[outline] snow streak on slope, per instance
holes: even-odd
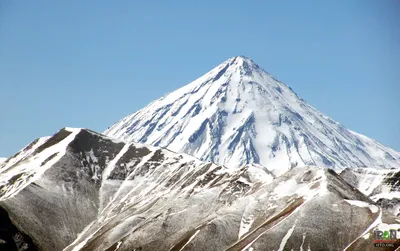
[[[247,163],[257,163],[267,167],[278,176],[294,166],[314,165],[339,169],[347,167],[400,167],[400,153],[384,146],[371,139],[348,130],[341,125],[318,111],[295,94],[290,88],[267,73],[250,59],[234,56],[193,82],[153,102],[146,107],[124,118],[105,131],[106,135],[167,148],[176,152],[184,152],[203,160],[207,160],[230,167],[237,167]]]

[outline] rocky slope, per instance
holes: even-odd
[[[119,141],[85,129],[66,128],[51,137],[40,138],[0,165],[0,206],[8,212],[8,217],[14,226],[7,229],[7,235],[15,240],[23,236],[22,245],[45,251],[72,250],[116,250],[120,251],[145,250],[351,250],[375,250],[372,230],[400,228],[399,219],[376,206],[371,200],[347,183],[332,170],[314,167],[298,167],[278,177],[261,165],[251,164],[234,169],[203,162],[190,156],[155,147]],[[398,246],[400,242],[396,239],[391,245]]]
[[[73,241],[79,233],[92,221],[96,219],[100,211],[109,203],[114,192],[120,194],[130,187],[132,177],[127,177],[135,167],[139,177],[150,171],[156,166],[181,167],[185,166],[193,168],[198,165],[206,165],[192,157],[174,154],[166,150],[156,149],[145,147],[139,144],[133,145],[113,140],[88,130],[68,128],[62,130],[53,136],[38,139],[1,165],[0,166],[0,206],[7,210],[10,217],[19,229],[28,234],[42,250],[60,250]],[[108,178],[113,181],[109,185]]]
[[[314,108],[298,96],[287,86],[263,70],[248,57],[234,57],[224,62],[193,82],[153,102],[146,107],[122,119],[105,131],[106,135],[126,140],[164,147],[176,152],[183,152],[203,160],[236,168],[248,163],[256,163],[265,166],[275,174],[280,175],[293,167],[309,165],[327,167],[338,171],[348,167],[376,167],[396,168],[400,167],[400,153],[393,150],[369,138],[349,130]]]
[[[95,222],[71,245],[65,250],[270,250],[375,250],[373,235],[374,229],[398,229],[400,225],[395,217],[378,208],[365,196],[346,183],[336,174],[328,169],[312,167],[295,168],[269,184],[252,184],[240,183],[237,174],[218,184],[190,193],[178,190],[154,198],[151,205],[132,202],[123,208],[116,206],[111,210],[113,217],[108,213]],[[394,247],[386,250],[393,250],[398,247],[400,242],[396,239]]]

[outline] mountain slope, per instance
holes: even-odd
[[[354,169],[347,168],[340,173],[340,176],[344,179],[350,184],[358,188],[362,192],[368,196],[379,205],[389,211],[395,215],[400,216],[400,185],[399,181],[400,175],[400,169],[378,169],[366,168],[360,169],[358,168]]]
[[[142,250],[290,250],[374,250],[373,230],[398,229],[400,219],[375,206],[371,200],[347,183],[332,170],[315,167],[298,167],[277,178],[261,165],[253,164],[232,169],[201,161],[190,156],[136,143],[124,143],[86,129],[64,128],[55,135],[36,140],[0,166],[0,206],[7,210],[10,219],[19,231],[9,230],[14,236],[25,236],[25,243],[35,244],[38,248],[33,250],[55,251],[86,250],[94,251],[113,250],[123,251]],[[397,238],[392,244],[397,247],[400,243]]]
[[[6,161],[7,159],[8,158],[4,158],[0,157],[0,164]]]
[[[140,204],[151,205],[153,200],[159,196],[169,192],[165,187],[172,186],[184,176],[195,176],[188,181],[184,189],[180,187],[175,188],[184,191],[192,191],[203,186],[201,177],[210,181],[219,182],[212,176],[203,175],[208,169],[216,170],[217,166],[210,163],[204,163],[199,160],[187,155],[173,153],[167,150],[139,144],[131,144],[114,140],[89,130],[70,128],[66,128],[61,130],[53,136],[37,139],[8,160],[0,166],[0,207],[6,210],[9,218],[15,226],[9,229],[8,235],[13,235],[15,240],[21,235],[15,228],[28,236],[27,243],[31,239],[42,250],[49,250],[54,251],[61,250],[74,241],[78,234],[93,221],[101,215],[106,221],[113,210],[123,209],[125,204],[132,200]],[[263,183],[270,182],[275,178],[266,170],[261,167],[250,166],[246,169],[251,170],[246,179],[256,181],[261,179]],[[218,167],[222,172],[225,168]]]
[[[189,176],[187,175],[177,182],[177,186],[168,188],[166,193],[154,193],[144,205],[136,198],[125,199],[111,206],[110,210],[102,213],[65,251],[78,250],[139,250],[144,251],[161,250],[230,250],[366,250],[375,250],[373,235],[374,230],[396,229],[400,227],[399,219],[375,206],[368,198],[342,180],[337,174],[324,168],[310,167],[300,167],[290,171],[276,179],[270,184],[264,184],[248,180],[243,172],[246,169],[239,169],[227,176],[219,168],[199,169],[202,173],[215,176],[217,181],[198,178],[204,184],[196,189],[180,189],[181,185],[187,184]],[[393,250],[399,246],[400,240],[394,240],[393,247],[386,250]]]
[[[296,166],[312,165],[332,168],[338,170],[348,167],[400,167],[400,153],[386,147],[371,139],[348,130],[311,106],[299,97],[288,87],[267,73],[250,59],[234,56],[193,82],[153,102],[146,107],[124,118],[105,131],[106,135],[122,139],[164,147],[176,152],[184,152],[200,159],[231,167],[239,167],[247,163],[257,163],[267,167],[275,173],[279,175]]]

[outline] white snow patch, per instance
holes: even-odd
[[[251,182],[261,182],[264,184],[270,184],[274,179],[273,175],[269,174],[265,167],[264,167],[260,165],[252,164],[248,166],[248,171],[247,173]]]
[[[254,215],[250,215],[246,218],[243,217],[241,222],[238,237],[239,239],[250,230],[251,227],[253,222],[254,222]]]
[[[292,215],[296,213],[304,204],[304,203],[299,206],[283,219],[269,229],[268,229],[259,235],[255,238],[254,238],[252,242],[250,243],[245,247],[241,250],[248,250],[253,244],[254,243],[263,235],[267,232],[275,228],[281,224],[284,220],[288,218]],[[297,221],[296,219],[295,224]]]
[[[369,239],[370,237],[370,233],[368,233],[362,236],[364,239]]]
[[[282,241],[278,250],[279,251],[283,251],[286,244],[288,240],[292,234],[295,228],[297,221],[298,220],[296,220],[294,225],[290,228],[282,240]]]
[[[117,244],[117,246],[115,250],[113,251],[120,249],[118,248],[122,245],[122,241],[119,241]]]
[[[6,172],[10,171],[6,169],[13,167],[12,166],[17,163],[21,161],[22,162],[32,154],[36,149],[47,141],[50,137],[51,136],[46,137],[43,137],[38,139],[36,143],[32,144],[32,143],[26,146],[14,156],[9,159],[8,159],[7,163],[3,163],[4,165],[0,167],[1,168],[0,173]],[[13,170],[17,169],[22,170],[17,168],[13,168]]]
[[[391,192],[389,191],[387,192],[380,193],[372,196],[371,195],[371,199],[375,201],[381,198],[390,199],[388,200],[395,198],[400,198],[400,192],[396,191]],[[390,189],[389,187],[388,189]]]
[[[124,219],[124,221],[119,223],[119,224],[114,227],[113,227],[108,236],[109,239],[112,240],[117,240],[123,237],[123,235],[128,233],[141,219],[139,216],[134,215]]]
[[[348,203],[355,206],[360,207],[364,207],[362,208],[368,207],[372,213],[377,213],[379,209],[377,206],[369,204],[369,203],[363,201],[355,200],[344,200]]]
[[[318,194],[323,194],[327,192],[326,183],[326,177],[324,173],[324,170],[320,169],[316,173],[312,181],[304,183],[297,183],[295,179],[291,179],[281,182],[275,187],[273,192],[275,196],[274,199],[282,198],[283,197],[290,196],[295,194],[300,195],[306,198],[311,198]],[[320,183],[319,188],[312,189],[310,188],[319,181]]]
[[[70,251],[78,251],[86,245],[86,243],[102,228],[99,228],[95,231],[94,231],[83,240],[80,239],[88,232],[88,231],[92,226],[95,221],[94,221],[84,228],[84,230],[80,233],[79,233],[77,237],[71,244],[64,248],[64,250],[65,250],[74,245],[77,245]]]
[[[109,162],[107,166],[104,170],[102,176],[102,180],[105,181],[111,173],[113,169],[114,169],[116,164],[120,159],[128,150],[130,146],[130,144],[125,144],[121,150],[115,157],[114,159]]]
[[[192,235],[188,241],[179,251],[182,251],[194,238],[200,231],[200,229],[198,230]]]
[[[0,165],[6,161],[8,159],[6,158],[0,157]]]
[[[290,195],[294,194],[299,191],[299,189],[303,188],[302,185],[298,184],[295,179],[289,179],[289,180],[279,183],[278,186],[275,187],[274,192],[274,193],[280,197],[290,196]]]
[[[306,233],[303,233],[302,243],[300,247],[300,251],[304,251],[303,246],[305,241],[306,235]]]

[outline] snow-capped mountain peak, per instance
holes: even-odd
[[[207,160],[230,167],[238,167],[248,163],[262,164],[278,176],[294,166],[314,165],[340,169],[347,167],[400,167],[400,154],[364,136],[354,133],[312,107],[294,93],[289,87],[272,76],[247,57],[239,56],[227,60],[191,83],[153,102],[146,107],[124,118],[105,131],[105,135],[168,148],[173,151],[187,153],[203,160]]]
[[[251,59],[247,57],[243,56],[238,56],[230,58],[226,62],[227,66],[228,64],[229,69],[235,70],[239,70],[241,74],[246,75],[252,75],[254,71],[255,72],[259,72],[263,71],[262,68]]]

